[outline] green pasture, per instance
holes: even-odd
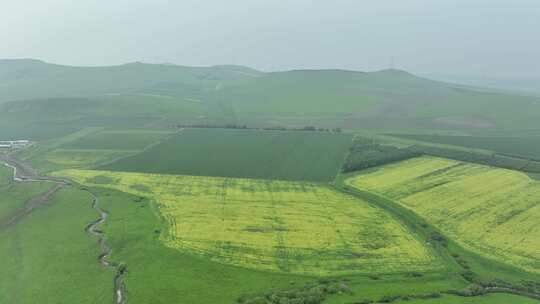
[[[100,251],[96,239],[86,234],[84,230],[86,225],[97,218],[98,214],[90,207],[91,198],[87,193],[70,188],[57,193],[51,201],[33,211],[15,224],[0,231],[0,268],[3,272],[0,276],[0,303],[12,304],[55,303],[113,303],[113,272],[101,266],[98,261]],[[29,183],[28,187],[38,189],[26,189],[38,193],[41,185]],[[21,205],[26,198],[20,196],[11,198]],[[13,192],[2,189],[2,196]]]
[[[25,202],[38,195],[47,192],[53,185],[47,182],[23,183],[13,182],[12,179],[13,170],[1,164],[0,169],[0,225],[4,221],[6,221],[12,217],[18,210],[24,207]]]

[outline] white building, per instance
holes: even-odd
[[[5,141],[0,141],[0,148],[19,148],[24,147],[31,144],[31,141],[27,140],[3,140]]]

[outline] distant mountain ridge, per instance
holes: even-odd
[[[32,59],[16,59],[12,60],[0,60],[0,102],[15,100],[55,97],[81,97],[106,94],[128,93],[157,85],[164,82],[175,82],[185,85],[192,85],[202,87],[214,87],[220,83],[226,85],[258,76],[261,72],[245,67],[229,65],[206,67],[190,67],[165,64],[149,64],[136,62],[113,66],[85,67],[58,65]]]
[[[295,70],[280,72],[263,72],[243,66],[223,65],[208,67],[192,67],[169,64],[150,64],[137,62],[114,66],[94,67],[79,67],[58,65],[30,59],[0,60],[0,114],[22,117],[44,118],[38,114],[45,109],[54,109],[75,124],[77,119],[101,121],[134,123],[134,116],[148,124],[176,123],[181,124],[247,124],[251,126],[283,126],[295,128],[310,125],[358,129],[367,128],[382,130],[413,130],[427,132],[434,130],[450,131],[471,130],[529,130],[540,129],[540,98],[441,82],[420,77],[401,70],[391,69],[372,72],[361,72],[336,69],[316,70]],[[48,119],[46,123],[56,124],[57,120]]]

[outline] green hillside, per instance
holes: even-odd
[[[0,102],[12,100],[31,99],[49,97],[75,97],[111,94],[131,93],[155,87],[169,87],[182,88],[183,91],[209,89],[258,76],[259,72],[248,68],[235,66],[195,67],[186,67],[167,64],[154,64],[132,63],[117,66],[95,67],[85,67],[65,66],[47,63],[38,60],[22,59],[20,60],[0,60],[0,82],[2,89],[0,93]]]
[[[212,125],[247,124],[251,126],[300,127],[308,125],[384,131],[407,130],[414,133],[424,133],[433,131],[468,133],[519,132],[540,128],[540,97],[514,95],[438,82],[418,77],[400,70],[387,70],[369,73],[337,70],[305,70],[265,73],[237,66],[193,67],[137,63],[107,67],[72,67],[55,65],[33,60],[0,61],[0,134],[4,137],[13,133],[41,139],[90,126],[120,126],[131,127],[184,124],[208,124]]]

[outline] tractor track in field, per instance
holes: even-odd
[[[64,187],[73,185],[71,181],[59,178],[41,176],[32,168],[28,165],[7,154],[0,154],[0,163],[13,170],[13,182],[50,182],[55,184],[51,189],[27,201],[23,207],[4,220],[0,219],[0,230],[11,226],[29,214],[35,209],[50,201],[55,194]],[[126,266],[124,265],[109,261],[109,257],[112,253],[112,249],[107,243],[104,232],[99,229],[100,225],[106,222],[108,215],[107,211],[100,208],[98,197],[88,189],[81,189],[90,195],[92,200],[91,207],[99,213],[99,218],[85,226],[85,232],[90,235],[98,237],[98,243],[102,252],[98,258],[99,263],[104,267],[113,268],[116,272],[114,280],[114,304],[126,304],[124,276],[126,272]]]

